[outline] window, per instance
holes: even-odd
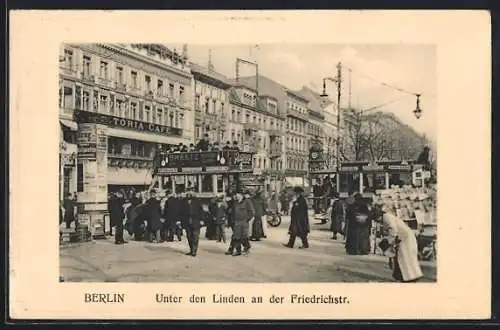
[[[116,105],[115,112],[114,114],[120,117],[124,117],[124,115],[122,111],[123,109],[123,101],[118,99],[116,101]]]
[[[123,67],[117,66],[116,69],[116,81],[119,85],[123,85]]]
[[[158,108],[157,111],[157,122],[155,123],[159,124],[162,124],[163,122],[163,110],[162,108]]]
[[[236,112],[234,108],[233,108],[231,112],[231,120],[234,121],[235,121],[236,117],[235,119],[235,112]]]
[[[72,87],[64,87],[63,90],[64,97],[63,98],[63,107],[66,108],[73,108],[73,91]]]
[[[204,109],[205,113],[207,113],[208,115],[209,111],[209,101],[208,96],[205,101]]]
[[[195,100],[195,110],[200,111],[200,95],[196,95]]]
[[[171,112],[169,114],[169,126],[172,126],[173,128],[174,124],[174,114],[175,113]]]
[[[83,91],[83,110],[90,110],[90,93],[87,91]]]
[[[130,116],[132,119],[136,119],[137,117],[137,103],[133,102],[131,102],[130,105]]]
[[[80,86],[76,86],[75,89],[75,108],[77,109],[81,109],[82,107],[82,89]]]
[[[104,61],[101,61],[100,64],[100,77],[104,79],[108,79],[108,63]]]
[[[87,56],[83,56],[83,75],[85,78],[89,78],[91,75],[91,58]]]
[[[247,120],[244,122],[249,123],[250,121],[250,114],[247,113],[245,117],[247,117],[245,119]]]
[[[184,99],[184,88],[185,87],[181,86],[179,88],[179,101],[182,105],[183,104],[185,100]]]
[[[149,122],[150,120],[150,106],[146,105],[144,108],[144,116],[143,120],[146,122]]]
[[[163,87],[164,87],[163,85],[163,81],[159,79],[157,81],[157,91],[158,95],[162,95],[164,94]]]
[[[179,114],[180,113],[176,112],[174,118],[174,127],[177,127],[175,128],[179,127]]]
[[[150,92],[151,90],[151,77],[149,75],[145,75],[145,82],[146,88],[146,92]]]
[[[213,104],[213,108],[212,106],[213,113],[216,113],[216,100],[213,100],[212,102]]]
[[[173,83],[170,83],[169,86],[169,97],[173,98],[174,96],[174,89],[175,87]]]
[[[154,110],[152,112],[152,117],[151,122],[153,123],[157,123],[157,112],[158,111]]]
[[[138,76],[136,71],[131,71],[131,83],[133,88],[137,88],[137,78]]]
[[[107,112],[108,110],[107,105],[108,107],[108,101],[107,96],[103,95],[101,95],[100,98],[99,106],[99,110],[102,112]]]
[[[224,102],[221,102],[220,110],[220,114],[223,115],[225,114],[225,106]]]
[[[253,116],[253,123],[256,123],[256,116]]]
[[[68,68],[72,68],[73,64],[73,51],[68,49],[65,49],[64,52],[64,62],[66,67]]]

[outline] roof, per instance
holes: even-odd
[[[197,73],[213,79],[223,83],[224,84],[230,86],[231,84],[228,78],[225,76],[219,73],[214,70],[211,70],[208,68],[193,62],[190,62],[189,65],[192,73]]]
[[[304,86],[301,90],[296,92],[309,101],[309,109],[315,113],[320,116],[323,116],[323,105],[321,101],[321,99],[319,95],[315,95],[316,93],[308,88]]]
[[[278,101],[278,105],[283,111],[285,108],[286,95],[285,93],[287,89],[286,87],[271,79],[264,76],[259,75],[258,84],[259,91],[258,92],[259,96],[268,96],[272,97]],[[235,79],[230,80],[233,85],[240,85],[255,91],[256,83],[256,76],[251,76],[249,77],[240,77],[237,83]]]

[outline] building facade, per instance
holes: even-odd
[[[308,100],[299,93],[288,90],[285,91],[286,99],[286,128],[287,132],[286,143],[286,168],[285,172],[288,183],[292,185],[306,184],[307,180],[309,148],[308,143],[308,125],[309,121],[308,106]]]
[[[59,99],[61,130],[61,195],[71,192],[77,192],[79,201],[83,201],[95,192],[104,193],[118,189],[133,186],[142,188],[150,183],[153,154],[159,145],[166,146],[182,143],[187,144],[193,142],[192,76],[187,65],[187,46],[181,54],[157,44],[62,44],[60,51]]]
[[[229,122],[228,111],[230,107],[229,102],[229,93],[231,85],[226,77],[215,71],[210,64],[206,67],[200,65],[195,63],[191,63],[190,67],[194,80],[194,107],[195,111],[194,132],[194,137],[196,141],[208,133],[210,141],[222,144],[231,137],[227,127]]]
[[[239,142],[243,148],[255,152],[254,163],[255,173],[263,179],[268,190],[280,190],[285,159],[284,146],[285,113],[278,94],[274,91],[267,78],[259,77],[258,84],[255,77],[244,77],[233,81],[233,85],[230,95],[230,102],[231,106],[228,129],[231,133],[231,140]]]

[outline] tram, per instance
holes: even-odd
[[[412,161],[396,160],[384,160],[374,162],[364,161],[345,161],[340,164],[338,171],[336,167],[329,167],[323,157],[322,152],[314,151],[310,153],[309,162],[309,177],[313,180],[319,180],[323,181],[327,178],[334,183],[341,198],[346,198],[356,192],[360,193],[366,198],[371,198],[375,191],[381,189],[388,189],[392,186],[414,185],[418,186],[423,185],[424,173],[422,164],[416,164]]]
[[[235,191],[242,189],[245,181],[243,177],[247,177],[253,173],[253,153],[249,152],[234,150],[222,150],[217,151],[176,152],[172,153],[160,153],[158,157],[155,161],[154,178],[151,188],[155,187],[161,190],[167,189],[174,193],[181,193],[189,189],[194,189],[200,199],[209,199],[221,194],[225,194],[229,191]]]

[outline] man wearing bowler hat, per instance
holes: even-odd
[[[186,232],[187,237],[190,250],[186,255],[189,255],[195,257],[197,253],[201,224],[202,215],[203,215],[201,204],[199,202],[194,196],[192,188],[189,188],[186,193],[186,198],[182,201],[181,212],[182,216],[181,217],[182,225]]]
[[[290,238],[288,243],[283,245],[289,248],[293,248],[295,241],[296,237],[300,237],[302,244],[301,248],[308,248],[309,246],[307,237],[310,230],[309,224],[308,213],[308,205],[303,195],[304,189],[298,186],[293,189],[295,196],[292,202],[291,214],[291,218],[290,222],[289,231]]]

